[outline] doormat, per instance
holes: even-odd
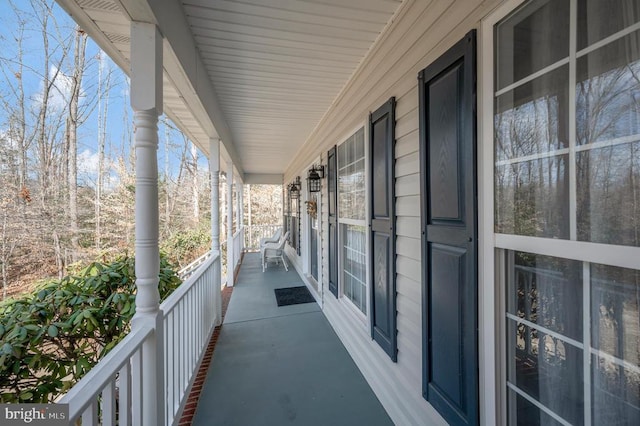
[[[308,303],[315,302],[314,298],[309,291],[306,286],[298,286],[300,287],[280,288],[274,289],[275,294],[278,307],[291,305]]]

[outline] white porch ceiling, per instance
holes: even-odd
[[[129,40],[130,23],[132,19],[156,22],[167,39],[165,46],[173,50],[173,55],[164,54],[174,62],[165,66],[165,112],[208,154],[208,137],[223,137],[228,154],[234,159],[241,174],[282,174],[292,158],[305,142],[398,9],[403,0],[104,0],[57,0],[124,70],[128,73],[130,51]],[[198,82],[204,71],[213,90],[207,95]],[[179,51],[185,48],[194,53],[196,65],[183,60],[189,56]],[[194,46],[185,46],[185,37],[170,39],[175,34],[184,35],[185,31],[185,26],[191,37],[186,39]],[[215,97],[213,105],[220,108],[207,108],[212,100],[204,97]]]

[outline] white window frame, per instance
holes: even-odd
[[[341,142],[337,144],[336,159],[337,198],[336,209],[337,213],[338,241],[338,292],[340,301],[360,324],[364,330],[368,332],[369,328],[370,302],[370,259],[369,252],[370,238],[368,230],[369,204],[370,199],[369,176],[370,171],[368,166],[369,152],[369,138],[368,121],[366,120],[357,124],[345,137],[341,138]],[[363,128],[364,148],[365,194],[365,215],[363,220],[341,218],[340,206],[339,177],[340,166],[338,151],[340,146],[357,133]],[[363,226],[365,229],[365,285],[364,294],[366,310],[366,314],[361,311],[344,293],[343,274],[343,244],[340,224]]]
[[[614,245],[577,241],[576,220],[576,178],[570,179],[570,240],[565,240],[494,233],[494,152],[493,148],[494,102],[494,25],[527,0],[508,0],[488,15],[481,23],[478,51],[478,107],[480,113],[478,117],[479,235],[479,342],[480,388],[486,391],[480,393],[480,412],[481,424],[507,424],[507,396],[506,293],[506,267],[504,260],[506,251],[521,251],[579,261],[583,262],[583,306],[590,307],[589,263],[594,263],[637,270],[640,257],[640,247]],[[584,352],[585,404],[585,424],[590,424],[591,386],[587,382],[590,378],[590,358],[593,348]],[[569,136],[570,174],[575,175],[575,153],[593,146],[576,147],[576,126],[570,123]],[[570,57],[561,61],[571,66],[569,84],[575,86],[576,32],[573,27],[570,31]],[[583,320],[584,345],[590,347],[591,326],[589,316],[585,313]],[[555,63],[499,91],[504,92],[513,86],[542,74],[560,65]],[[575,124],[575,96],[569,95],[569,122]],[[615,34],[579,52],[583,54],[593,50],[612,39]],[[571,0],[571,26],[575,26],[577,0]],[[618,33],[627,33],[640,29],[640,22]]]

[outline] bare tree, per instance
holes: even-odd
[[[105,158],[106,133],[109,99],[109,92],[111,85],[111,76],[110,71],[103,77],[103,64],[101,59],[102,51],[99,55],[98,100],[98,167],[96,183],[95,206],[95,243],[98,250],[102,249],[102,230],[101,226],[102,218],[101,211],[104,186]]]
[[[0,31],[1,41],[14,44],[0,53],[0,76],[4,83],[0,86],[0,262],[3,284],[28,283],[32,279],[65,274],[69,260],[82,260],[95,257],[96,253],[111,250],[122,252],[133,248],[133,200],[135,193],[133,166],[135,159],[131,136],[132,128],[128,106],[123,109],[123,130],[119,155],[108,148],[108,113],[113,107],[109,101],[119,95],[113,90],[121,81],[110,69],[101,66],[102,58],[90,52],[95,48],[75,23],[63,21],[53,9],[54,0],[30,0],[11,3],[14,11],[10,33]],[[166,119],[165,164],[161,187],[164,205],[161,221],[163,239],[175,237],[177,242],[194,230],[198,237],[209,234],[206,226],[209,213],[210,181],[198,165],[199,154],[195,146]],[[90,155],[97,151],[98,171],[79,165],[84,143]],[[84,123],[96,123],[97,114],[98,132],[85,139]],[[121,91],[124,97],[129,96],[126,89]],[[92,74],[95,64],[100,67]]]
[[[68,176],[69,208],[69,214],[71,233],[71,245],[75,253],[79,248],[78,204],[77,200],[78,194],[77,153],[77,132],[79,121],[78,113],[79,101],[82,83],[82,79],[85,69],[85,55],[87,39],[86,33],[77,26],[76,31],[74,47],[74,68],[71,83],[72,83],[68,107],[68,115],[66,123],[67,152]]]
[[[193,220],[195,224],[199,223],[200,212],[199,197],[198,170],[198,151],[196,146],[193,142],[189,142],[190,146],[191,156],[191,165],[190,170],[192,181],[192,192],[193,214]]]

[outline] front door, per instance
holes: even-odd
[[[475,92],[476,71],[475,56],[475,32],[472,32],[419,74],[420,114],[420,133],[423,263],[423,395],[450,424],[463,425],[478,425],[477,274],[477,234]]]

